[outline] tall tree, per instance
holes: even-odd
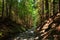
[[[8,1],[6,0],[6,16],[7,18],[9,13],[7,12],[9,11],[8,8]]]
[[[4,0],[2,0],[2,19],[4,16]]]
[[[0,0],[0,18],[2,15],[2,0]]]
[[[46,18],[49,18],[49,5],[48,0],[45,0],[45,4],[46,10]]]
[[[49,17],[53,15],[53,1],[51,0],[49,0]]]
[[[59,13],[60,11],[60,0],[59,1]]]

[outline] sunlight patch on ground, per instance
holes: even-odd
[[[39,37],[34,38],[37,40]]]

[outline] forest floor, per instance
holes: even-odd
[[[48,20],[45,20],[45,22],[44,25],[42,26],[41,30],[40,27],[37,28],[37,32],[36,33],[35,39],[33,37],[32,40],[40,40],[41,39],[41,40],[44,40],[48,38],[49,39],[53,40],[54,39],[54,40],[60,40],[60,13],[56,14],[54,18],[51,17]],[[2,37],[2,40],[4,40],[5,39],[8,40],[8,39],[10,40],[9,37],[11,37],[11,36],[8,36],[9,34],[7,35],[7,32],[12,31],[8,27],[7,25],[8,25],[8,23],[7,24],[5,24],[6,22],[3,25],[2,22],[0,22],[0,31],[4,32],[4,34],[2,34],[0,33],[0,39]],[[2,36],[1,35],[4,35],[4,37]],[[16,24],[13,24],[13,25],[16,25]],[[4,38],[4,37],[6,37]],[[41,38],[41,37],[43,37]],[[52,38],[54,38],[52,39]],[[10,24],[11,24],[11,23]],[[16,34],[15,34],[16,35]],[[6,36],[7,35],[7,36]],[[19,39],[20,39],[20,38]]]

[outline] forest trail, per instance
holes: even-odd
[[[37,40],[40,39],[42,37],[42,40],[45,40],[46,37],[48,37],[51,33],[53,30],[57,30],[57,32],[60,32],[60,13],[56,14],[54,17],[51,17],[48,20],[45,20],[44,24],[43,24],[42,28],[41,27],[39,27],[36,29],[37,30],[36,32],[38,33],[36,34],[35,40]],[[20,25],[13,22],[13,23],[11,23],[12,21],[11,22],[5,22],[3,25],[1,25],[2,23],[0,23],[1,26],[0,28],[2,28],[2,29],[0,29],[1,30],[3,29],[3,32],[5,31],[5,34],[4,35],[8,32],[12,30],[10,29],[12,25],[14,28],[15,26]],[[8,27],[10,25],[10,28]],[[59,33],[57,33],[58,34],[60,35]],[[5,24],[5,23],[7,23]],[[8,25],[8,24],[10,24]],[[53,33],[52,33],[53,34]],[[55,34],[56,34],[56,33]]]
[[[50,34],[51,36],[51,32],[54,30],[55,31],[56,29],[57,33],[55,33],[56,35],[59,34],[60,36],[59,32],[60,34],[60,13],[57,13],[53,19],[52,17],[45,21],[42,27],[38,27],[36,31],[37,32],[35,40],[40,39],[42,36],[42,40],[45,40]],[[53,32],[52,34],[54,34]]]

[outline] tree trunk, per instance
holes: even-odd
[[[53,0],[53,15],[55,15],[55,0]]]
[[[8,16],[10,20],[11,14],[12,4],[12,0],[10,0],[9,7],[9,15]]]
[[[49,7],[48,0],[45,0],[45,4],[46,10],[46,18],[49,18]]]
[[[2,19],[4,16],[4,0],[2,0]]]
[[[6,17],[8,17],[8,5],[7,0],[6,1]]]
[[[59,14],[60,12],[60,0],[59,1]]]

